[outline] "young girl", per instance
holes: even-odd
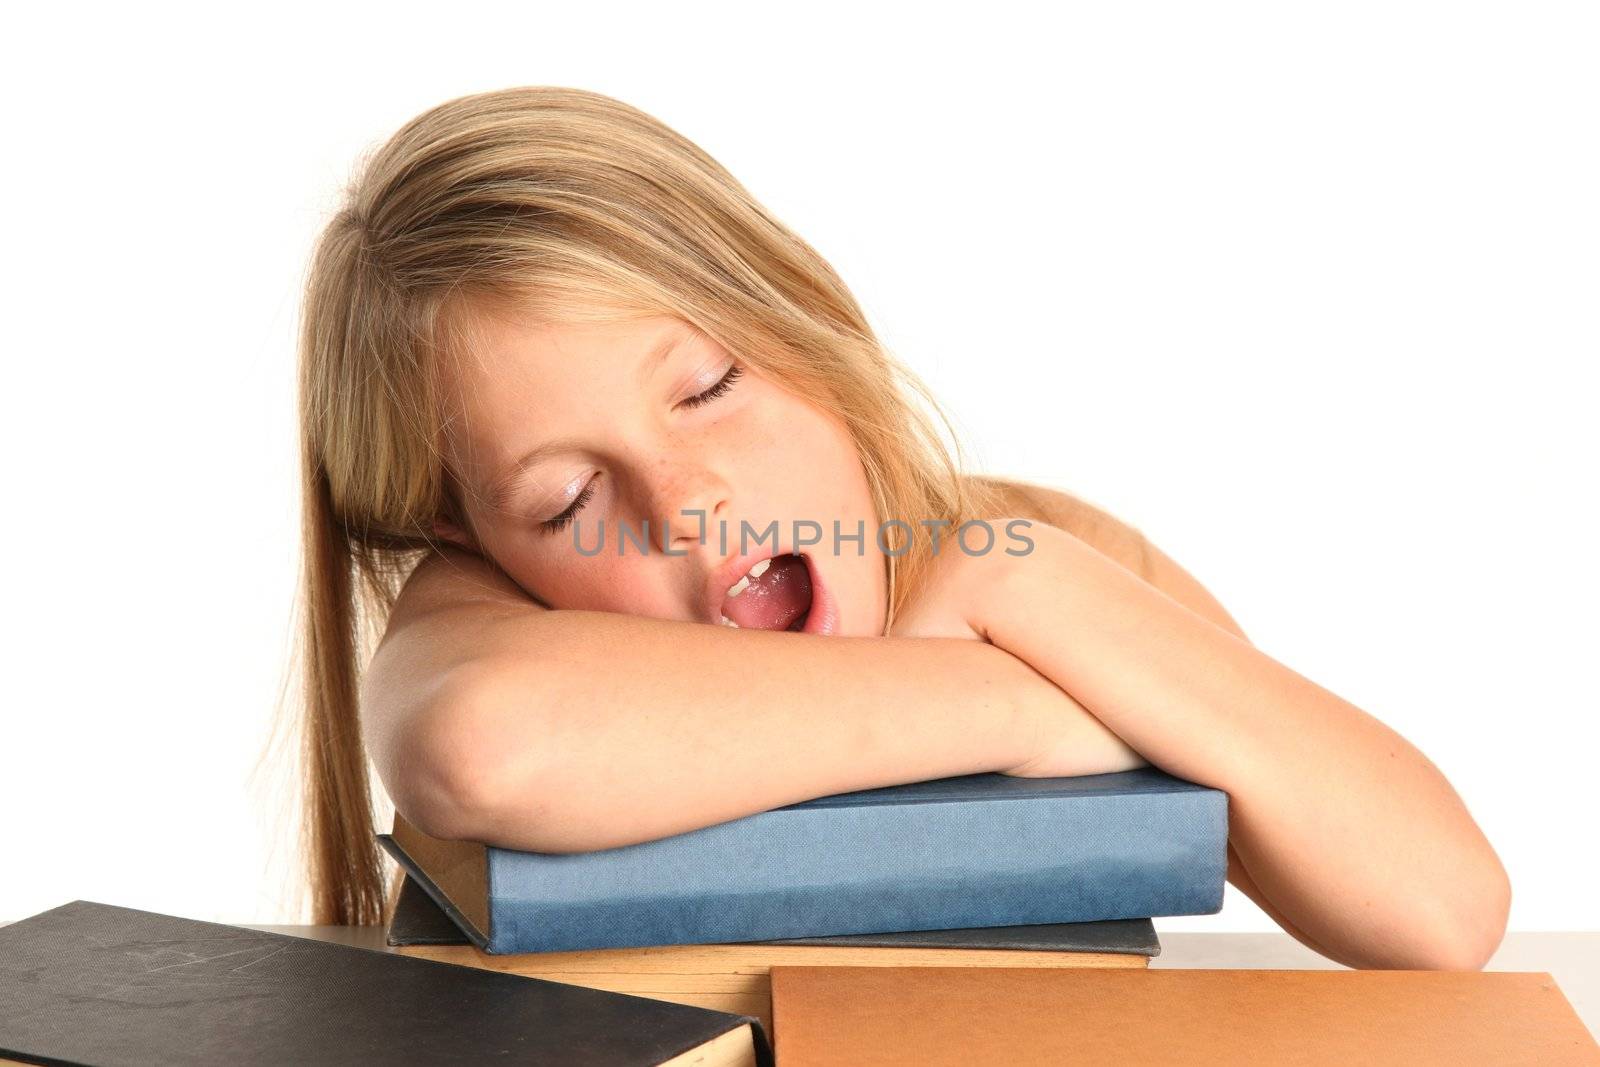
[[[597,849],[657,838],[826,794],[976,772],[1052,777],[1153,766],[1230,795],[1228,878],[1296,938],[1333,960],[1360,967],[1481,968],[1503,937],[1511,890],[1500,861],[1447,781],[1422,754],[1378,720],[1256,649],[1211,594],[1136,529],[1063,491],[962,472],[915,401],[927,391],[884,350],[836,272],[701,149],[639,110],[597,93],[539,86],[456,98],[411,120],[371,157],[319,241],[306,287],[301,362],[308,843],[317,922],[377,922],[385,902],[369,795],[368,756],[399,811],[428,833],[544,852]]]

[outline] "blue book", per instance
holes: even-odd
[[[753,941],[846,934],[989,927],[1215,913],[1221,909],[1226,870],[1227,793],[1150,768],[1078,777],[1030,778],[981,773],[823,796],[651,841],[581,853],[537,853],[427,837],[397,814],[392,835],[379,835],[380,842],[479,948],[491,954]]]

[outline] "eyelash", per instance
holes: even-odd
[[[704,405],[726,394],[743,374],[743,369],[735,363],[719,382],[703,392],[683,401],[683,405],[692,408]],[[540,523],[541,528],[549,533],[557,533],[566,527],[592,496],[596,479],[592,479],[568,508],[558,516]]]
[[[557,533],[568,525],[592,495],[595,479],[591,479],[589,483],[568,508],[564,512],[552,519],[541,523],[541,527],[549,533]]]
[[[683,404],[691,408],[700,406],[725,394],[742,375],[744,371],[738,364],[734,364],[718,383],[702,393],[684,400]]]

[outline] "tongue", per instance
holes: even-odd
[[[774,557],[765,572],[755,579],[736,597],[725,598],[722,613],[741,627],[774,630],[785,630],[803,620],[811,605],[812,593],[806,562],[799,555],[788,554]]]

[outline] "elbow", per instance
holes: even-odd
[[[563,746],[550,737],[554,726],[528,706],[526,683],[506,683],[507,676],[485,665],[475,665],[452,684],[445,695],[415,722],[391,792],[398,810],[423,834],[445,840],[465,840],[510,849],[550,853],[584,852],[628,842],[625,829],[611,825],[609,808],[581,799],[595,792],[583,788],[581,768],[548,757],[553,748],[583,748],[582,738],[567,737]]]
[[[506,718],[494,714],[494,688],[485,671],[478,670],[454,682],[446,695],[414,722],[396,765],[395,806],[419,830],[430,837],[495,844],[503,839],[514,811],[523,825],[540,823],[543,804],[537,788],[544,776],[533,763],[542,746],[528,741],[526,718],[509,730]]]
[[[494,772],[485,766],[485,759],[478,755],[459,754],[453,758],[431,757],[419,760],[412,769],[403,789],[394,797],[396,808],[422,833],[437,839],[492,843],[501,818],[495,789],[490,783]]]
[[[1511,891],[1509,878],[1498,860],[1492,857],[1480,887],[1453,900],[1450,908],[1442,908],[1433,925],[1434,932],[1417,966],[1423,969],[1480,971],[1487,965],[1503,941],[1509,918]]]
[[[526,759],[508,760],[504,752],[478,750],[460,758],[441,762],[419,777],[402,801],[397,799],[396,806],[418,830],[431,837],[446,840],[471,841],[500,848],[543,853],[587,852],[633,842],[619,837],[610,826],[594,818],[592,812],[558,802],[528,779]]]

